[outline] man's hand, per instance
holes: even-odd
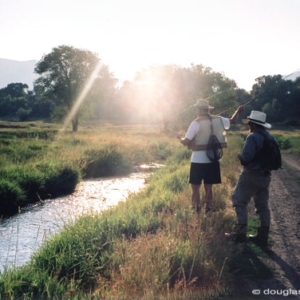
[[[181,140],[183,136],[183,134],[181,133],[177,133],[177,139]]]
[[[244,111],[245,106],[244,105],[240,105],[237,110],[238,114],[239,113],[243,111]]]
[[[186,146],[189,144],[191,140],[188,139],[184,137],[184,135],[180,133],[177,134],[177,139],[179,139],[180,143]]]
[[[237,156],[240,161],[241,165],[243,165],[244,167],[245,163],[244,161],[241,153],[240,152]]]

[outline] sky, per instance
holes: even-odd
[[[154,0],[0,0],[0,58],[22,61],[35,59],[40,60],[55,47],[66,45],[88,50],[98,54],[103,63],[109,66],[110,71],[120,80],[132,80],[136,72],[151,65],[165,65],[170,64],[188,68],[191,64],[201,64],[236,81],[238,87],[250,91],[257,78],[264,75],[287,75],[300,70],[300,0]]]

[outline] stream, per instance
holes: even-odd
[[[0,220],[0,271],[2,271],[7,267],[16,267],[21,266],[30,260],[31,256],[41,245],[46,240],[52,235],[62,230],[64,226],[75,220],[81,215],[89,213],[96,213],[118,204],[119,201],[125,201],[129,194],[137,192],[145,186],[145,180],[149,173],[137,172],[125,177],[103,178],[82,181],[78,185],[74,193],[70,195],[49,200],[45,200],[41,204],[27,207],[19,214],[7,219]]]

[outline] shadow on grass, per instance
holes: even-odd
[[[234,283],[233,292],[230,299],[270,299],[270,295],[268,293],[268,289],[279,293],[287,291],[287,287],[280,281],[274,277],[274,271],[270,265],[270,261],[272,261],[281,267],[285,274],[285,275],[293,285],[294,290],[299,290],[300,282],[300,274],[290,265],[273,251],[269,249],[263,249],[250,242],[243,244],[233,245],[232,252],[228,262],[228,266],[231,274],[232,274]],[[289,295],[289,298],[296,299],[293,295]]]
[[[265,252],[271,260],[277,264],[284,272],[285,273],[285,277],[289,279],[289,280],[292,284],[294,289],[296,290],[300,290],[300,274],[294,268],[298,266],[292,266],[289,264],[274,252],[272,250],[268,249]]]
[[[233,292],[230,299],[252,299],[253,295],[257,299],[257,295],[252,294],[252,291],[258,288],[257,283],[262,280],[271,279],[273,276],[272,269],[263,261],[268,256],[259,248],[251,243],[245,243],[243,244],[237,244],[233,245],[232,251],[230,256],[228,260],[228,264],[229,270],[232,275],[233,285]]]
[[[272,277],[272,271],[262,260],[263,257],[266,257],[266,254],[259,248],[251,243],[246,243],[244,244],[234,245],[232,251],[228,264],[231,273],[242,278],[254,279],[264,279]]]

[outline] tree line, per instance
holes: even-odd
[[[262,76],[256,79],[250,93],[237,87],[236,82],[222,74],[202,65],[191,64],[188,68],[175,65],[153,65],[139,71],[132,81],[125,81],[120,85],[114,75],[96,54],[86,50],[80,49],[64,45],[52,49],[51,53],[44,55],[36,65],[35,71],[39,76],[34,83],[33,90],[28,90],[28,85],[24,83],[11,83],[4,88],[0,89],[0,118],[7,120],[23,121],[41,119],[56,122],[63,122],[72,111],[70,122],[72,126],[72,131],[77,131],[80,121],[86,120],[105,121],[124,123],[149,123],[153,124],[162,123],[165,129],[178,129],[187,125],[194,116],[194,112],[191,108],[198,98],[209,99],[211,105],[215,107],[214,113],[219,113],[230,116],[239,104],[248,103],[244,115],[249,114],[251,110],[261,110],[267,114],[267,121],[295,126],[299,125],[300,105],[300,76],[294,81],[284,79],[281,75],[269,76]]]

